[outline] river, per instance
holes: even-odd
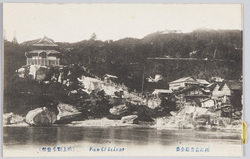
[[[189,155],[194,156],[242,156],[242,147],[241,132],[214,131],[182,130],[160,130],[155,128],[143,127],[85,127],[63,126],[54,126],[52,127],[4,127],[3,130],[4,133],[3,138],[4,156],[84,156],[162,156],[185,156]]]

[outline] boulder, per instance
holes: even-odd
[[[194,122],[190,121],[186,121],[182,120],[184,121],[179,121],[178,124],[177,122],[178,128],[185,129],[193,129],[194,127]]]
[[[231,125],[237,125],[242,126],[243,122],[242,124],[242,120],[234,120],[236,121],[232,121]]]
[[[230,129],[242,130],[242,124],[243,124],[241,119],[233,121],[232,122],[232,123],[225,128]]]
[[[16,124],[24,122],[24,117],[23,117],[19,115],[17,115],[11,112],[12,113],[9,113],[3,114],[3,124],[5,125],[12,124]]]
[[[50,111],[45,107],[41,108],[39,108],[29,111],[27,115],[26,116],[26,121],[29,125],[36,126],[51,126],[56,120],[56,114],[54,112]]]
[[[151,118],[154,117],[155,117],[156,112],[155,110],[148,107],[144,105],[140,105],[132,107],[131,106],[131,111],[133,115],[138,115],[138,119],[136,120],[140,121],[149,122],[153,122],[155,121]]]
[[[113,115],[121,115],[128,112],[129,109],[127,105],[125,104],[121,105],[115,106],[108,111]]]
[[[39,67],[38,65],[30,65],[28,69],[28,72],[30,73],[28,73],[32,78],[34,81],[36,78],[36,73]]]
[[[67,104],[60,102],[59,102],[57,106],[57,108],[59,112],[57,116],[57,120],[56,123],[69,123],[75,119],[75,118],[80,116],[82,113],[77,110],[73,105]]]
[[[17,70],[17,75],[21,78],[25,78],[26,69],[25,68],[21,68]]]
[[[133,124],[135,123],[135,119],[139,118],[138,117],[137,115],[128,115],[130,116],[125,116],[121,118],[122,123]]]
[[[161,99],[149,99],[147,102],[147,106],[150,108],[155,109],[155,108],[160,106],[161,102]]]
[[[36,71],[36,81],[43,81],[45,79],[49,72],[49,70],[46,66],[43,66],[39,67]]]
[[[194,119],[197,123],[201,125],[205,125],[210,124],[210,115],[206,114],[201,114],[203,115],[200,115],[194,118]]]
[[[234,119],[241,119],[242,115],[242,112],[241,111],[237,111],[233,113],[232,116]]]
[[[111,104],[113,106],[122,105],[126,103],[127,101],[127,99],[125,98],[111,98],[109,104]]]

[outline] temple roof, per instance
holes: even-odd
[[[57,46],[59,45],[55,44],[53,40],[48,38],[49,37],[44,36],[44,37],[37,42],[37,43],[31,45],[36,46]]]

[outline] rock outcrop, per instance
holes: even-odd
[[[57,106],[57,108],[59,112],[58,116],[57,114],[57,119],[56,123],[68,123],[72,121],[74,119],[82,114],[82,113],[77,110],[73,105],[67,104],[60,102],[59,102]]]
[[[18,124],[24,122],[25,118],[19,115],[17,115],[11,112],[12,113],[9,113],[3,114],[3,125],[16,124]]]
[[[121,118],[122,123],[131,124],[135,124],[135,119],[139,118],[138,117],[137,115],[128,115],[130,116],[125,116]]]
[[[41,108],[39,108],[29,111],[27,115],[26,116],[26,121],[29,125],[36,126],[50,126],[56,121],[57,117],[55,113],[51,111],[50,111],[45,107]]]
[[[121,115],[127,113],[129,110],[128,106],[125,104],[121,105],[115,106],[108,111],[113,115]]]
[[[156,120],[157,124],[155,124],[159,127],[178,128],[184,129],[188,129],[199,128],[200,126],[204,127],[205,126],[211,125],[212,122],[216,115],[216,113],[214,112],[209,111],[208,109],[197,107],[195,107],[188,106],[181,108],[179,111],[175,112],[171,112],[171,114],[172,116],[161,118],[159,118]]]

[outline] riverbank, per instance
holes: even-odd
[[[146,123],[134,124],[124,123],[120,120],[112,120],[105,118],[101,118],[103,119],[95,119],[80,121],[74,121],[70,124],[67,124],[67,126],[84,127],[89,127],[87,126],[94,127],[138,127],[143,127],[161,129],[167,129],[171,130],[184,129],[206,130],[213,130],[211,131],[221,130],[225,131],[228,130],[237,131],[242,131],[242,127],[240,123],[240,121],[235,122],[231,125],[221,126],[216,126],[208,125],[204,126],[188,127],[181,127],[180,125],[176,124],[174,124],[162,123],[163,120],[166,120],[166,118],[158,118],[154,120],[157,122],[153,123]]]
[[[52,127],[58,127],[56,126],[63,127],[139,127],[148,128],[172,130],[185,129],[201,130],[216,131],[226,131],[241,132],[242,130],[242,124],[241,120],[236,120],[229,124],[223,126],[209,125],[203,125],[205,126],[198,125],[194,126],[192,125],[186,121],[182,120],[182,123],[174,117],[173,116],[171,117],[163,117],[154,119],[154,122],[139,122],[138,124],[128,123],[127,123],[122,120],[115,120],[106,118],[94,119],[88,119],[81,121],[73,121],[69,124],[53,124]],[[29,127],[29,125],[25,122],[25,118],[22,119],[20,116],[16,116],[20,119],[15,121],[17,121],[18,122],[13,122],[14,121],[15,115],[11,114],[12,115],[12,123],[7,123],[6,120],[6,116],[10,116],[10,114],[4,114],[4,119],[3,126],[6,127]],[[173,121],[175,120],[176,122]]]

